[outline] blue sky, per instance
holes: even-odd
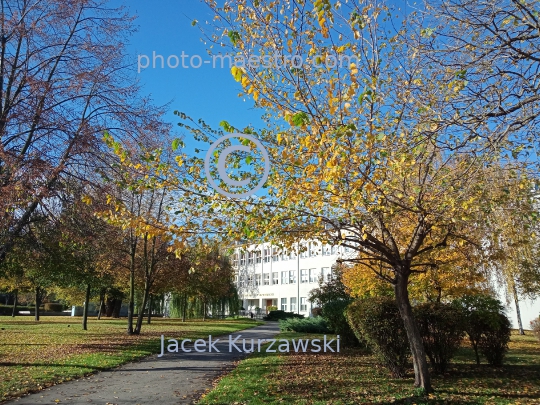
[[[202,33],[198,27],[192,25],[192,20],[197,20],[202,25],[213,18],[211,11],[205,4],[197,0],[163,0],[158,1],[132,0],[114,2],[127,5],[130,13],[138,16],[136,23],[138,31],[132,38],[128,48],[134,59],[138,60],[138,55],[148,55],[151,67],[141,70],[138,76],[143,86],[143,93],[151,95],[157,104],[171,103],[166,119],[174,124],[178,131],[182,131],[186,138],[186,144],[190,153],[190,134],[175,125],[180,119],[173,114],[174,109],[183,112],[195,119],[201,118],[216,128],[221,120],[226,120],[239,129],[252,123],[256,128],[261,126],[261,110],[254,110],[252,100],[238,97],[241,87],[233,78],[228,68],[213,68],[208,64],[204,64],[199,68],[184,68],[180,66],[174,69],[167,66],[167,57],[173,54],[179,57],[183,52],[190,56],[199,54],[202,60],[211,60],[206,51],[209,45],[201,42]],[[156,68],[152,68],[152,58],[153,52],[164,57],[165,66],[162,70],[160,59],[156,58]],[[140,62],[145,62],[144,56]],[[189,65],[188,58],[185,65]]]
[[[233,78],[228,68],[214,68],[204,64],[199,68],[168,68],[165,62],[165,68],[144,68],[138,76],[143,88],[143,93],[151,95],[157,104],[163,104],[171,102],[169,110],[165,118],[174,124],[177,132],[184,134],[188,153],[193,153],[194,143],[190,141],[190,134],[175,125],[180,119],[173,114],[174,109],[183,112],[195,119],[201,118],[216,128],[221,120],[226,120],[240,129],[250,124],[257,128],[262,127],[261,110],[254,110],[252,100],[238,97],[241,87]],[[209,44],[205,45],[201,40],[202,34],[198,27],[191,26],[192,21],[197,20],[202,25],[207,21],[211,21],[213,16],[209,8],[199,0],[161,0],[157,1],[139,0],[113,0],[113,4],[126,4],[130,13],[138,16],[135,23],[139,30],[132,38],[128,48],[135,62],[138,55],[147,55],[151,58],[154,51],[166,59],[170,55],[181,55],[182,51],[189,55],[200,55],[203,60],[210,60],[206,51]],[[529,327],[530,320],[540,312],[540,300],[533,303],[525,299],[521,309],[525,328]],[[510,305],[508,313],[516,327],[515,309]]]

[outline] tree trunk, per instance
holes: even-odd
[[[130,335],[134,333],[133,326],[134,309],[135,291],[134,292],[135,286],[135,255],[132,251],[130,262],[130,277],[129,286],[130,290],[129,294],[128,317],[128,321],[127,334]]]
[[[422,339],[412,311],[407,288],[408,284],[408,275],[403,274],[402,268],[396,272],[396,283],[394,287],[397,305],[405,327],[408,338],[413,361],[415,376],[415,386],[423,388],[426,393],[432,392],[428,365]]]
[[[160,304],[160,312],[163,316],[164,317],[166,316],[165,301],[165,294],[163,294],[162,297]]]
[[[87,330],[87,325],[88,313],[89,303],[91,290],[91,286],[92,285],[88,284],[86,290],[85,297],[85,301],[83,311],[83,315],[82,324],[83,330]]]
[[[515,284],[515,282],[513,282],[513,292],[514,300],[516,308],[517,320],[518,320],[519,334],[521,335],[525,335],[524,329],[523,329],[521,316],[519,304],[519,299],[517,291]]]
[[[206,319],[206,303],[207,302],[203,301],[203,321],[207,320]]]
[[[136,325],[135,329],[133,333],[137,335],[140,334],[144,317],[144,311],[148,301],[149,291],[148,291],[150,287],[146,284],[145,283],[145,288],[144,290],[142,303],[140,307],[139,307]]]
[[[147,324],[151,324],[152,306],[152,294],[150,294],[149,297],[148,311]]]
[[[112,317],[115,318],[120,318],[120,314],[122,305],[122,299],[117,299],[119,298],[115,299],[114,300],[114,307],[112,313]]]
[[[35,321],[39,321],[40,319],[39,309],[41,302],[41,296],[40,287],[35,287]]]
[[[478,349],[478,342],[477,340],[472,342],[473,349],[475,353],[476,364],[479,365],[480,365],[480,359]]]
[[[12,317],[15,317],[17,312],[18,293],[18,290],[17,288],[14,292],[14,300],[12,312]]]
[[[100,293],[100,300],[98,313],[97,318],[99,321],[101,318],[102,313],[105,305],[104,301],[105,299],[105,292],[102,290]]]
[[[187,293],[184,293],[184,299],[182,311],[182,322],[184,322],[186,321],[187,303]]]

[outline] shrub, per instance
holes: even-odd
[[[268,306],[267,309],[268,312],[277,310],[278,309],[277,306],[271,305],[273,306]]]
[[[434,370],[439,373],[445,372],[450,361],[459,347],[465,333],[462,324],[462,312],[457,308],[449,304],[433,303],[426,303],[418,305],[414,308],[415,316],[422,337],[425,350],[427,355]]]
[[[271,311],[262,319],[269,321],[278,321],[282,319],[295,318],[304,318],[304,315],[296,314],[292,312],[286,312],[281,310],[277,310],[275,311]]]
[[[335,333],[340,335],[343,346],[358,346],[360,342],[351,328],[344,313],[345,310],[352,301],[352,299],[348,293],[346,288],[342,281],[342,267],[338,265],[333,267],[333,276],[330,280],[319,279],[319,287],[309,292],[309,300],[314,303],[320,308],[320,315],[325,318],[330,329]],[[314,315],[319,313],[319,310],[313,311]]]
[[[8,306],[4,305],[0,305],[0,315],[12,315],[13,307],[12,305]],[[18,312],[18,307],[17,310]]]
[[[540,317],[537,318],[530,322],[530,325],[534,335],[540,340]]]
[[[281,320],[279,322],[281,331],[290,331],[304,333],[329,333],[330,330],[325,319],[321,317],[316,317],[314,318],[306,318],[304,319],[292,318]]]
[[[322,316],[322,308],[318,307],[313,307],[311,311],[312,316],[316,317],[321,316]]]
[[[510,340],[511,332],[511,321],[502,313],[497,313],[498,323],[488,325],[481,337],[478,345],[481,353],[485,356],[489,364],[493,366],[502,366],[504,357],[508,349],[508,344]]]
[[[12,315],[13,307],[12,305],[7,306],[5,305],[0,305],[0,315],[7,315],[11,316]],[[21,311],[29,311],[33,312],[34,311],[34,307],[20,305],[22,306],[17,305],[16,311],[17,309],[16,315],[18,315],[20,310]]]
[[[487,357],[489,364],[496,365],[500,365],[507,349],[508,342],[504,343],[506,334],[506,325],[508,321],[508,330],[511,324],[504,314],[504,307],[500,301],[488,295],[467,295],[451,303],[462,311],[463,321],[463,326],[468,335],[476,357],[477,364],[480,364],[479,352],[485,355],[486,351],[491,347],[499,351]]]
[[[388,368],[394,378],[400,378],[404,377],[410,353],[407,335],[398,309],[393,299],[384,297],[374,297],[355,301],[347,307],[346,314],[347,318],[355,334],[359,340],[365,340],[373,350],[378,359],[384,366]]]
[[[328,302],[322,307],[321,316],[326,320],[329,327],[332,332],[340,336],[343,347],[358,346],[360,342],[348,322],[345,313],[346,309],[351,302],[348,300],[336,300]]]
[[[62,312],[63,310],[63,305],[59,303],[45,303],[44,306],[44,311],[57,312]]]

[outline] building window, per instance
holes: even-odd
[[[233,256],[233,266],[236,266],[234,267],[238,266],[238,253],[235,253]]]
[[[262,254],[260,250],[258,250],[255,252],[256,258],[256,263],[259,264],[260,264],[262,260],[261,257]]]
[[[313,242],[310,242],[309,245],[309,256],[312,257],[316,256],[317,254],[318,249],[317,248],[317,243]]]
[[[264,259],[263,259],[265,263],[268,263],[270,260],[270,248],[265,248],[264,251]]]
[[[295,284],[296,282],[296,270],[293,270],[289,271],[289,284]]]
[[[256,274],[255,277],[255,285],[257,286],[261,285],[261,276],[260,274]]]
[[[292,260],[293,260],[297,258],[296,252],[293,250],[291,250],[290,253],[289,257],[291,261]]]
[[[289,260],[290,256],[289,258],[289,252],[285,250],[283,253],[282,258],[282,260]]]
[[[300,311],[302,312],[306,312],[307,310],[307,298],[305,297],[300,297]]]
[[[301,272],[301,283],[308,283],[308,274],[309,274],[307,269],[302,269]]]
[[[266,285],[270,285],[270,274],[268,273],[264,273],[263,276],[263,284]]]
[[[253,275],[249,275],[248,278],[247,284],[248,286],[252,286],[253,284]]]
[[[272,248],[272,252],[273,256],[272,258],[274,262],[278,261],[279,259],[279,257],[278,248]]]
[[[296,297],[291,297],[290,300],[290,311],[292,312],[296,311],[296,307],[297,299]]]
[[[334,255],[338,253],[338,246],[333,245],[332,247],[331,245],[331,254]]]
[[[240,254],[240,263],[241,265],[245,265],[246,260],[245,256],[245,252],[243,250]]]
[[[287,299],[285,298],[281,298],[281,310],[283,311],[287,311]]]
[[[324,244],[323,251],[323,255],[325,256],[329,256],[331,253],[331,248],[327,243],[325,246]]]
[[[253,264],[253,259],[254,253],[250,251],[249,253],[248,251],[248,264]]]
[[[318,282],[319,272],[314,268],[310,269],[309,270],[309,281],[310,283],[314,283]]]
[[[277,272],[273,272],[272,275],[272,284],[275,285],[279,284],[279,273]]]
[[[281,284],[288,284],[288,272],[286,271],[282,271],[281,274]]]
[[[300,258],[307,258],[307,253],[308,255],[307,249],[305,245],[301,245],[300,248],[301,252],[300,253]]]
[[[323,267],[322,270],[323,280],[326,281],[330,281],[332,276],[331,271],[332,270],[328,267]]]

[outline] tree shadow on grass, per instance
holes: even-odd
[[[50,367],[56,367],[63,368],[67,367],[72,368],[84,368],[97,371],[105,371],[117,366],[102,367],[85,364],[77,364],[61,363],[57,364],[53,363],[34,363],[12,362],[0,362],[0,367]]]

